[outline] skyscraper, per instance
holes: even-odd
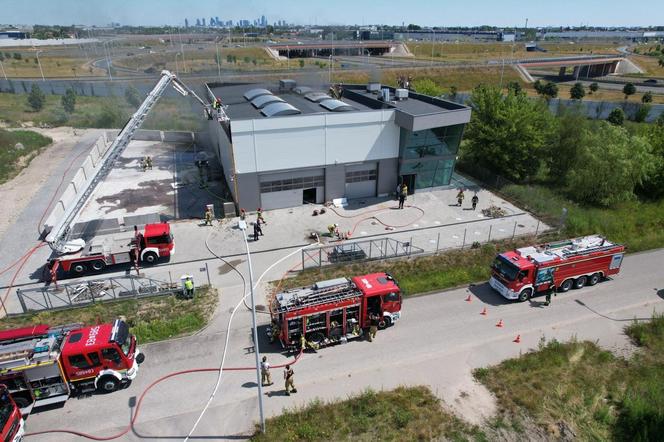
[[[196,21],[196,27],[200,27],[201,26],[201,22],[200,19],[197,18]]]
[[[263,27],[267,26],[267,20],[265,15],[262,15],[261,18],[261,26]]]
[[[189,26],[188,20],[186,17],[184,21],[185,28],[188,28]]]
[[[206,25],[206,19],[204,18],[202,18],[202,26],[205,27]]]

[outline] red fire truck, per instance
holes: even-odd
[[[0,383],[5,385],[13,400],[21,409],[22,415],[28,415],[33,408],[65,402],[72,395],[97,390],[104,393],[113,392],[136,377],[139,364],[143,362],[144,356],[137,347],[136,338],[129,333],[129,328],[123,320],[116,320],[111,324],[88,326],[76,324],[59,327],[40,325],[4,331],[0,332]]]
[[[380,317],[378,328],[383,329],[397,321],[401,316],[401,308],[402,300],[399,286],[392,276],[386,273],[376,273],[350,278],[341,278],[318,282],[311,286],[289,290],[276,295],[271,308],[272,328],[269,332],[274,338],[278,337],[284,347],[299,345],[300,337],[304,336],[307,341],[316,346],[323,346],[346,342],[351,339],[359,338],[369,325],[369,315],[374,314]]]
[[[8,442],[19,442],[22,440],[24,433],[24,422],[19,408],[9,394],[6,385],[0,385],[0,440]]]
[[[579,289],[587,285],[595,285],[603,278],[619,273],[625,250],[623,245],[613,243],[598,235],[592,235],[564,241],[548,243],[521,248],[499,254],[495,259],[492,266],[492,275],[489,281],[490,286],[507,299],[525,301],[534,295],[554,288],[559,292],[566,292],[573,288]]]
[[[142,234],[134,226],[134,232],[100,236],[95,237],[86,243],[79,252],[66,254],[51,260],[48,265],[52,281],[56,282],[58,269],[62,269],[66,274],[82,275],[90,271],[100,271],[109,266],[119,264],[134,263],[137,254],[141,263],[154,264],[160,257],[168,257],[174,253],[173,237],[168,223],[158,223],[156,224],[147,224]]]

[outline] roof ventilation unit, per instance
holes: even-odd
[[[381,88],[381,84],[377,82],[369,82],[367,86],[367,91],[370,92],[376,93],[380,93]]]
[[[279,90],[283,92],[285,91],[289,91],[293,90],[296,86],[296,81],[291,79],[283,79],[279,80]]]
[[[408,91],[407,89],[399,88],[395,90],[395,96],[397,100],[406,100],[408,97]]]
[[[382,101],[387,103],[388,102],[390,101],[390,92],[389,88],[383,88],[381,92],[381,97]]]

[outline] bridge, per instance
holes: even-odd
[[[328,42],[299,42],[271,44],[266,48],[275,56],[290,58],[321,57],[343,55],[362,55],[379,56],[389,53],[402,44],[388,41],[330,41]]]
[[[526,69],[537,68],[542,68],[559,67],[559,77],[566,77],[567,67],[573,67],[572,77],[577,78],[601,77],[607,75],[617,73],[637,73],[642,71],[629,60],[623,56],[615,56],[599,55],[597,56],[571,57],[545,58],[529,59],[518,60],[517,64]]]

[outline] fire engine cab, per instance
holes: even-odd
[[[378,329],[384,329],[397,321],[401,316],[402,297],[399,286],[392,276],[386,273],[376,273],[350,278],[341,278],[318,282],[311,286],[289,290],[276,295],[271,306],[272,324],[271,336],[279,339],[284,347],[297,346],[302,335],[310,343],[319,347],[343,342],[363,336],[363,330],[370,326],[370,314],[379,316]]]
[[[117,320],[112,324],[104,324],[82,327],[79,323],[60,327],[40,325],[0,332],[0,382],[6,386],[9,393],[24,415],[30,414],[32,408],[64,402],[75,393],[83,393],[95,390],[106,393],[114,391],[135,378],[138,371],[138,365],[145,359],[137,347],[136,338],[130,334],[127,324],[121,320]]]
[[[19,442],[22,440],[24,433],[24,421],[22,418],[20,410],[9,394],[6,385],[0,385],[0,440],[4,442]]]
[[[566,292],[573,288],[579,289],[587,285],[593,286],[604,278],[619,273],[625,250],[623,245],[613,243],[598,235],[592,235],[564,241],[548,243],[521,248],[499,254],[492,263],[492,274],[489,283],[492,288],[506,298],[523,302],[538,293],[553,289],[559,292]]]

